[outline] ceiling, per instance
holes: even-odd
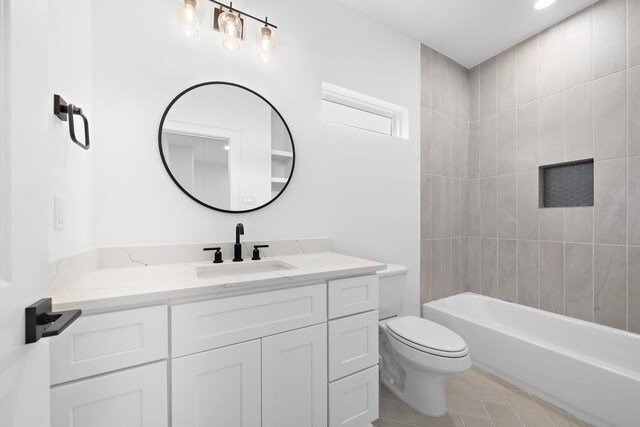
[[[535,0],[340,0],[341,2],[382,23],[428,45],[468,68],[470,68],[584,8],[598,0],[558,0],[548,8],[541,10],[534,10]]]

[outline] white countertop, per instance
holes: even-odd
[[[212,265],[212,262],[202,262],[99,269],[70,284],[52,295],[54,310],[76,309],[91,310],[101,310],[148,303],[160,302],[193,297],[209,297],[224,296],[234,293],[258,292],[291,285],[293,281],[302,285],[343,277],[372,274],[385,268],[385,264],[330,252],[323,252],[310,254],[266,257],[261,261],[254,261],[247,259],[242,263],[257,263],[276,260],[293,265],[295,269],[200,279],[196,273],[197,267]]]

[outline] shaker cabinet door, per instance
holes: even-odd
[[[262,427],[327,427],[327,324],[318,325],[267,337],[262,339]]]
[[[51,388],[51,414],[53,427],[166,427],[168,423],[167,398],[167,366],[165,361],[154,364],[122,371]]]
[[[261,350],[260,339],[175,359],[172,362],[172,425],[178,427],[255,427],[261,425]]]

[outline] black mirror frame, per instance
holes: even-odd
[[[278,199],[287,188],[293,176],[296,158],[294,141],[288,125],[278,110],[264,97],[255,91],[239,84],[222,81],[211,81],[202,83],[189,87],[180,93],[169,103],[162,116],[159,127],[158,138],[158,146],[162,162],[167,172],[174,183],[181,191],[194,201],[203,206],[213,210],[226,213],[239,214],[253,212],[266,207]],[[279,193],[268,202],[253,209],[233,211],[212,206],[198,199],[187,191],[177,180],[172,173],[164,155],[162,144],[162,135],[164,122],[171,108],[182,96],[191,91],[200,87],[209,85],[224,85],[236,87],[247,91],[255,95],[269,105],[277,114],[282,121],[290,138],[292,151],[292,160],[291,171],[287,181]]]

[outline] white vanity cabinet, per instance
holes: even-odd
[[[194,427],[209,426],[244,427],[365,427],[378,418],[378,357],[377,312],[378,302],[377,275],[369,275],[233,296],[187,301],[169,301],[167,305],[124,310],[83,316],[64,334],[54,339],[51,347],[52,427],[99,427],[103,426],[150,427]]]

